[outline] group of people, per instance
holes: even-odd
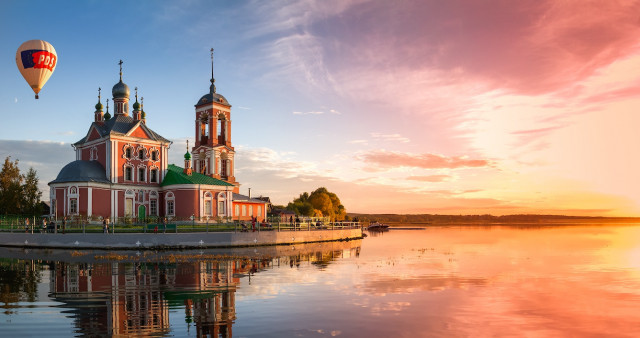
[[[48,232],[57,233],[58,229],[57,225],[55,221],[48,222],[46,218],[42,218],[42,226],[40,230],[41,233],[45,233]],[[30,222],[29,218],[25,218],[25,233],[31,232],[35,231]],[[66,230],[66,224],[67,220],[65,216],[61,223],[62,234],[65,234]],[[35,228],[35,220],[33,225]]]
[[[260,226],[264,228],[271,228],[270,224],[264,221],[263,222],[259,222],[256,217],[251,217],[251,221],[252,231],[255,232],[257,228],[256,229],[256,225]],[[245,232],[249,231],[247,225],[244,220],[241,223],[241,227],[242,227],[241,231]]]

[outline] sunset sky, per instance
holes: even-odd
[[[533,213],[602,216],[640,216],[640,3],[636,1],[497,0],[335,1],[189,1],[1,1],[0,8],[0,158],[19,159],[24,171],[31,165],[38,171],[45,197],[49,195],[47,185],[64,165],[76,158],[70,145],[84,136],[93,120],[98,87],[103,87],[103,105],[118,77],[118,60],[123,59],[123,81],[143,96],[148,126],[171,141],[171,162],[181,166],[187,138],[193,141],[194,103],[209,90],[210,66],[209,48],[215,48],[215,76],[217,89],[232,105],[232,140],[236,150],[236,176],[243,194],[270,196],[274,203],[285,204],[301,193],[323,186],[339,195],[348,212],[382,213],[501,214]],[[43,38],[54,46],[59,58],[57,68],[37,99],[16,68],[15,54],[22,41]]]

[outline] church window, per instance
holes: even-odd
[[[222,159],[221,162],[221,176],[226,177],[228,176],[228,169],[227,171],[228,161],[230,161],[226,159]]]
[[[133,168],[129,166],[125,166],[124,175],[125,182],[126,181],[132,181],[133,179]]]
[[[145,153],[144,149],[140,149],[138,153],[138,156],[139,160],[144,160],[145,158]]]
[[[125,150],[125,156],[127,159],[131,159],[132,157],[132,151],[130,147],[127,147]]]
[[[151,169],[150,174],[150,182],[154,183],[158,183],[158,169]]]
[[[222,200],[218,202],[218,214],[220,215],[224,215],[225,213],[225,202]]]
[[[207,216],[211,216],[213,215],[212,210],[212,197],[211,193],[207,192],[206,192],[204,196],[204,214]]]
[[[92,147],[90,151],[90,160],[98,160],[97,147]]]
[[[155,150],[151,152],[151,159],[154,161],[158,161],[158,152],[159,151]]]
[[[262,217],[262,208],[263,207],[259,206],[257,208],[257,214],[256,216]]]
[[[138,181],[141,182],[145,182],[146,180],[145,173],[146,175],[146,168],[142,167],[138,168]]]
[[[76,214],[78,213],[77,198],[71,198],[69,201],[69,213],[72,214]]]
[[[71,187],[69,191],[69,194],[77,194],[77,188],[75,187]]]
[[[205,208],[204,212],[206,216],[211,216],[212,214],[212,201],[210,200],[206,200],[205,203]]]
[[[249,208],[249,216],[253,216],[253,205],[250,205]]]
[[[173,193],[172,192],[168,192],[165,197],[166,203],[166,215],[169,216],[174,216],[175,214],[175,198]]]
[[[150,202],[150,216],[157,216],[157,200],[155,199],[151,199]]]
[[[224,193],[220,193],[219,195],[218,193],[218,215],[226,215],[226,196]]]
[[[174,208],[175,208],[173,199],[172,201],[167,201],[167,215],[174,215],[175,211]]]
[[[240,214],[240,207],[239,205],[235,205],[235,216],[239,216]]]
[[[246,216],[246,205],[242,205],[242,216]]]

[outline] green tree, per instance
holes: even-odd
[[[306,216],[317,216],[315,215],[329,217],[333,220],[344,220],[346,216],[346,208],[341,204],[340,200],[336,194],[328,191],[325,187],[320,187],[310,194],[306,192],[300,194],[298,198],[295,199],[287,205],[287,209],[295,212],[296,214]]]
[[[42,196],[42,192],[39,190],[38,185],[39,181],[36,170],[30,168],[25,178],[25,182],[22,187],[23,207],[22,213],[30,215],[39,215],[43,213],[42,206],[40,200]]]
[[[18,160],[11,162],[10,156],[6,158],[4,163],[0,172],[0,214],[17,214],[21,212],[23,199],[22,192],[22,183],[24,179],[24,176],[20,174],[20,171],[18,167]]]

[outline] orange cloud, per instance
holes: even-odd
[[[360,158],[363,162],[389,168],[396,167],[413,167],[427,169],[451,169],[475,167],[486,167],[490,166],[490,162],[486,160],[476,159],[468,159],[465,157],[447,157],[428,153],[424,154],[411,154],[396,152],[383,151],[373,151],[360,156]]]

